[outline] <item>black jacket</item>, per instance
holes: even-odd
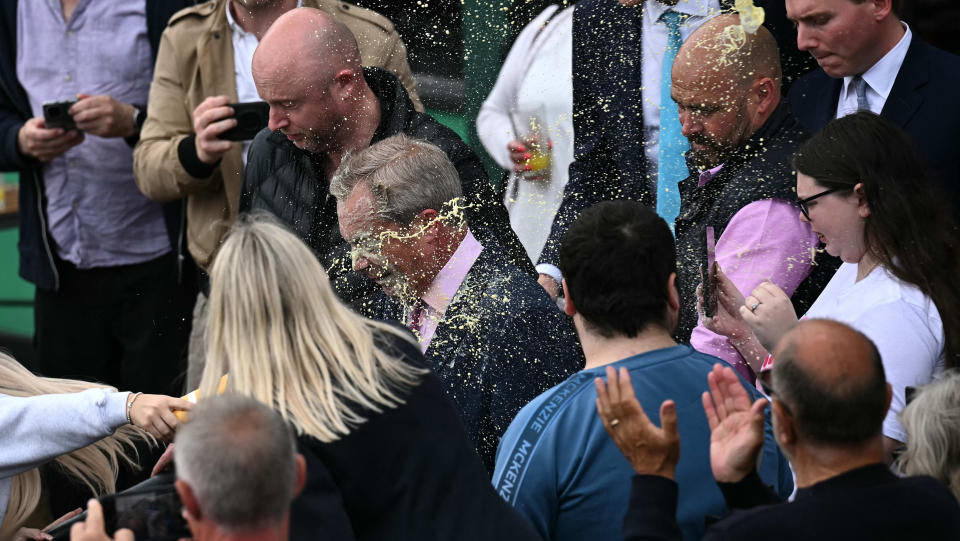
[[[337,441],[326,443],[301,435],[298,446],[307,463],[307,484],[291,508],[290,541],[345,540],[439,541],[443,540],[474,541],[534,541],[540,538],[523,518],[496,494],[455,410],[434,374],[427,373],[419,385],[410,391],[400,406],[380,412],[361,411],[368,420]],[[424,366],[423,356],[415,346],[392,337],[394,348],[413,365]]]
[[[707,529],[704,541],[754,541],[764,539],[790,540],[847,541],[854,539],[882,541],[906,540],[941,541],[960,539],[960,507],[950,491],[936,480],[924,476],[897,478],[882,463],[854,469],[806,488],[798,489],[794,502],[765,505],[769,499],[759,478],[754,474],[736,484],[720,484],[728,505],[735,512]],[[633,478],[630,503],[624,520],[623,541],[679,541],[682,537],[675,518],[677,486],[674,481],[654,475],[638,475]]]
[[[960,168],[957,163],[957,151],[960,146],[960,101],[955,97],[960,84],[960,58],[923,42],[915,32],[909,47],[880,115],[903,129],[914,141],[921,156],[925,158],[928,176],[952,201],[955,214],[960,210]],[[822,69],[818,69],[798,81],[791,90],[789,96],[791,108],[810,133],[815,133],[835,117],[843,79],[830,78]]]
[[[313,249],[327,269],[335,289],[344,301],[356,303],[371,294],[377,288],[372,282],[351,271],[347,244],[339,233],[335,199],[329,193],[329,180],[323,172],[323,156],[300,150],[281,133],[265,129],[257,135],[250,148],[239,209],[243,212],[260,209],[271,212],[295,232]],[[533,276],[535,271],[516,235],[510,227],[509,217],[501,199],[497,198],[480,161],[473,151],[452,131],[425,114],[416,111],[405,90],[394,75],[379,68],[365,67],[364,77],[381,105],[381,121],[372,139],[371,144],[400,133],[429,142],[444,150],[460,174],[463,195],[472,206],[466,210],[467,221],[482,244],[499,247],[510,256],[511,261]]]
[[[17,134],[22,125],[33,116],[26,93],[18,81],[16,73],[17,43],[17,0],[0,0],[0,171],[16,171],[20,173],[19,196],[19,230],[20,276],[44,290],[55,290],[59,288],[59,277],[54,263],[55,249],[47,230],[42,164],[20,154],[17,148]],[[169,19],[176,11],[193,4],[193,0],[146,0],[147,30],[152,52],[152,60],[155,61],[161,35]],[[183,203],[178,201],[164,205],[164,215],[171,244],[178,253],[178,261],[183,261]]]
[[[583,210],[603,200],[630,199],[654,207],[656,190],[651,185],[644,149],[642,38],[642,3],[629,8],[611,0],[580,0],[573,14],[573,89],[574,161],[569,168],[569,180],[539,262],[556,264],[561,237]],[[796,49],[796,30],[787,18],[783,0],[757,0],[756,4],[765,9],[764,25],[773,35],[779,45],[785,90],[793,80],[815,66],[809,54]],[[728,11],[733,8],[733,0],[720,0],[721,9]]]
[[[457,406],[468,433],[491,476],[500,439],[522,406],[584,367],[584,358],[571,323],[534,279],[521,271],[492,248],[484,248],[451,301],[425,353],[428,364],[439,377],[444,389]],[[381,293],[378,318],[402,321],[402,309],[391,299]]]
[[[691,332],[697,323],[695,290],[700,281],[699,267],[706,264],[704,247],[706,226],[714,226],[715,239],[719,239],[728,223],[738,211],[752,202],[768,199],[777,199],[789,202],[796,201],[796,181],[791,161],[794,153],[808,135],[791,113],[785,103],[781,103],[763,126],[727,159],[720,171],[703,187],[698,187],[699,175],[693,174],[680,183],[681,207],[676,221],[677,281],[681,302],[680,319],[676,335],[681,341],[689,341]],[[837,258],[818,256],[810,274],[793,294],[792,301],[799,315],[803,315],[838,268]]]

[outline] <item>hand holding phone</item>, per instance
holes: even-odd
[[[84,141],[84,134],[76,130],[66,130],[57,127],[53,128],[48,127],[42,117],[34,117],[23,124],[17,133],[17,148],[20,153],[42,162],[47,162],[61,155],[72,147]]]
[[[65,130],[73,130],[77,129],[76,123],[68,111],[78,100],[68,100],[66,101],[52,101],[43,103],[42,108],[43,109],[44,123],[47,128],[61,128]]]
[[[219,139],[230,141],[241,141],[252,140],[263,128],[267,127],[269,118],[269,105],[265,102],[249,102],[228,104],[228,107],[232,108],[234,112],[234,118],[238,121],[236,126],[223,132],[219,135]]]

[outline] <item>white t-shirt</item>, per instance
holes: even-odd
[[[892,388],[893,396],[890,408],[883,424],[883,435],[902,442],[906,442],[906,431],[897,417],[905,405],[905,387],[926,384],[944,370],[945,360],[943,355],[944,339],[942,322],[935,304],[915,286],[903,283],[881,267],[876,268],[860,282],[856,282],[857,264],[844,262],[803,318],[831,319],[845,323],[866,335],[875,343],[881,355],[887,379]]]

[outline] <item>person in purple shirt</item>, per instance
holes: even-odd
[[[448,395],[453,399],[469,434],[489,473],[493,470],[494,457],[500,437],[516,414],[526,403],[582,367],[582,356],[570,323],[532,276],[526,274],[493,246],[482,244],[464,222],[464,205],[458,172],[441,148],[403,135],[391,136],[345,159],[331,181],[330,191],[336,198],[340,233],[351,246],[353,268],[378,283],[385,292],[375,303],[375,317],[404,322],[417,336],[429,366],[437,373]]]
[[[730,340],[706,330],[697,320],[696,291],[700,279],[699,268],[707,264],[703,259],[706,227],[713,227],[716,235],[716,261],[739,290],[746,292],[768,279],[792,296],[795,305],[810,306],[837,267],[813,261],[817,241],[808,224],[801,222],[795,200],[795,176],[790,161],[794,152],[808,136],[781,99],[781,70],[777,43],[766,28],[744,29],[737,14],[717,16],[698,28],[680,48],[672,72],[672,98],[677,102],[683,135],[689,140],[691,149],[686,156],[691,175],[679,184],[682,207],[675,223],[678,260],[678,285],[682,299],[677,337],[700,351],[725,359],[751,382],[763,359],[744,359]]]
[[[35,303],[35,340],[37,368],[48,377],[77,377],[155,393],[179,394],[171,385],[179,370],[179,353],[185,342],[184,316],[189,314],[189,297],[178,284],[179,207],[165,208],[141,195],[132,176],[132,151],[145,111],[157,42],[168,17],[187,2],[109,2],[93,0],[65,0],[56,2],[5,2],[0,17],[3,47],[0,74],[0,170],[20,171],[20,275],[37,285]],[[47,125],[42,107],[45,102],[76,102],[62,107],[76,127]]]

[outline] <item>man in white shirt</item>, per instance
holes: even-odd
[[[797,45],[800,50],[807,51],[816,59],[821,68],[800,79],[791,89],[789,97],[792,110],[810,132],[817,132],[829,121],[860,110],[869,110],[891,120],[910,135],[927,161],[929,177],[957,204],[960,199],[960,172],[953,157],[960,144],[960,102],[954,97],[960,85],[960,58],[924,43],[897,16],[898,0],[786,0],[787,15],[798,27]]]

